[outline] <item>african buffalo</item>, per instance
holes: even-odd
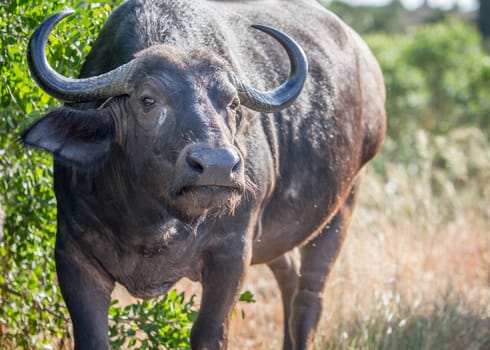
[[[266,263],[275,275],[282,294],[285,318],[284,349],[304,349],[311,346],[322,308],[322,293],[329,273],[342,245],[359,189],[363,166],[379,151],[385,132],[385,93],[382,75],[375,59],[360,37],[337,17],[312,0],[280,1],[129,0],[114,11],[101,31],[84,64],[79,79],[64,78],[50,67],[45,57],[45,46],[52,28],[70,12],[61,12],[47,19],[31,37],[27,59],[33,77],[46,92],[67,104],[52,111],[36,122],[22,135],[23,143],[49,151],[54,157],[54,184],[58,206],[58,226],[55,258],[61,290],[72,318],[76,349],[108,349],[108,309],[114,284],[119,282],[138,298],[151,298],[163,294],[183,276],[203,283],[201,309],[192,329],[190,341],[193,349],[226,349],[228,322],[249,265]]]

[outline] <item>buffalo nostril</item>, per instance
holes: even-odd
[[[239,157],[237,155],[236,157],[235,164],[233,166],[231,172],[234,174],[238,172],[239,172],[241,166],[241,162]]]
[[[186,158],[187,163],[191,169],[200,174],[202,174],[204,171],[205,166],[203,164],[202,158],[201,160],[198,155],[194,155],[191,153],[192,154],[188,154]]]

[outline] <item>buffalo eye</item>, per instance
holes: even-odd
[[[147,109],[153,106],[155,102],[156,101],[152,98],[148,97],[144,97],[143,99],[142,97],[142,103],[145,109]]]
[[[232,111],[236,111],[238,108],[240,104],[238,99],[233,100],[229,105],[228,108]]]

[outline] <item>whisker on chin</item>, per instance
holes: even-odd
[[[245,185],[242,189],[241,187],[238,192],[234,191],[226,202],[222,207],[214,209],[208,214],[214,218],[218,218],[225,215],[234,215],[236,210],[241,202],[243,200],[247,201],[255,197],[258,190],[258,186],[247,176],[245,178]]]
[[[247,200],[255,197],[255,196],[258,191],[258,186],[251,180],[249,176],[245,176],[245,187],[244,196]]]

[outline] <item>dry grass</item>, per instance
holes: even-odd
[[[486,349],[490,346],[490,225],[488,210],[465,210],[453,191],[442,200],[450,200],[444,218],[440,208],[445,203],[434,199],[427,183],[421,181],[414,185],[409,176],[399,169],[392,169],[396,183],[385,183],[371,173],[366,179],[363,193],[344,247],[326,288],[324,311],[317,336],[317,349]],[[280,349],[282,344],[282,312],[279,292],[272,275],[265,265],[251,268],[244,289],[252,291],[257,302],[253,304],[239,303],[237,315],[233,318],[230,333],[230,349]],[[190,293],[200,294],[200,286],[182,281],[178,286]],[[487,202],[488,188],[482,188],[483,194],[479,199]],[[240,316],[242,309],[246,315],[245,320]]]

